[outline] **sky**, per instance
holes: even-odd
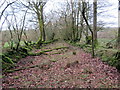
[[[104,26],[109,27],[118,27],[118,0],[106,0],[106,1],[110,2],[108,3],[112,5],[110,6],[103,9],[103,11],[107,11],[100,16],[98,16],[98,21],[104,21],[105,23],[109,23]],[[51,0],[51,2],[47,3],[50,5],[46,7],[50,8],[48,10],[47,8],[44,10],[49,11],[50,9],[54,9],[56,7],[57,8],[58,7],[56,3],[60,3],[65,1],[63,0]],[[84,1],[88,1],[92,3],[94,1],[92,0],[86,0]],[[103,2],[103,4],[105,0],[99,0],[97,1],[99,2]]]
[[[107,27],[117,27],[118,25],[118,0],[107,0],[108,2],[112,4],[112,6],[105,8],[105,11],[108,11],[105,13],[103,13],[103,15],[99,17],[98,15],[98,20],[101,20],[107,23],[110,23],[105,25]],[[58,8],[58,4],[65,1],[66,0],[50,0],[46,5],[45,10],[44,11],[48,12],[53,9],[57,9]],[[4,18],[3,16],[0,22],[0,27],[1,27],[3,20],[4,22]],[[4,23],[2,29],[5,29],[7,25],[8,24]],[[1,7],[0,6],[0,11],[1,9],[0,14],[3,9],[4,9],[5,5]],[[5,0],[1,0],[0,4],[1,6],[2,1],[3,1]],[[7,11],[11,9],[9,9],[9,8],[5,10]],[[98,0],[100,2],[104,0]],[[88,0],[91,2],[92,2],[92,0]],[[18,18],[19,16],[21,14],[18,14]],[[9,0],[12,1],[14,0]]]
[[[108,10],[108,14],[112,16],[114,17],[109,17],[104,19],[108,22],[112,22],[116,24],[112,25],[112,27],[118,27],[118,0],[107,0],[112,4],[114,5],[109,8],[107,8]],[[109,26],[108,24],[107,26]]]

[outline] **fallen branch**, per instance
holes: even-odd
[[[56,41],[58,41],[58,39],[55,39],[53,40],[42,42],[42,44],[47,44],[52,43]]]
[[[25,70],[26,69],[38,67],[40,65],[33,65],[35,66],[23,67],[18,69],[8,70],[7,70],[3,72],[11,73],[15,71]]]
[[[37,56],[43,54],[47,54],[44,52],[50,52],[54,50],[62,49],[66,49],[64,48],[68,49],[70,47],[60,47],[56,48],[43,51],[41,51],[37,53],[29,53],[30,56]]]
[[[10,70],[6,70],[3,72],[11,73],[15,71],[25,70],[26,69],[38,67],[42,69],[47,69],[51,66],[50,65],[49,63],[41,63],[43,64],[31,66],[27,67],[23,67],[18,69]],[[43,51],[41,51],[37,53],[28,53],[28,55],[33,56],[37,56],[42,54],[46,54],[46,52],[49,52],[55,50],[62,49],[66,49],[64,48],[68,49],[70,47],[59,47],[57,48],[51,49]],[[47,67],[45,66],[48,65]]]
[[[23,70],[31,68],[33,68],[37,67],[44,70],[48,69],[52,66],[50,64],[52,63],[48,62],[45,62],[47,63],[42,63],[39,65],[35,65],[27,67],[23,67],[18,69],[8,70],[7,70],[3,72],[10,73],[17,71]]]

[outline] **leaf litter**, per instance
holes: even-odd
[[[71,47],[67,50],[57,50],[52,52],[48,52],[48,54],[47,55],[33,56],[27,56],[27,57],[22,59],[17,63],[17,67],[14,69],[24,67],[41,64],[42,63],[44,63],[51,62],[47,64],[51,66],[50,67],[46,69],[42,69],[38,67],[25,69],[25,70],[16,71],[12,73],[7,73],[2,75],[5,76],[2,78],[3,80],[2,84],[3,88],[120,88],[120,81],[119,76],[120,78],[120,73],[118,72],[117,72],[116,68],[108,65],[101,61],[99,57],[92,59],[90,53],[87,53],[77,47],[75,47],[71,46],[66,43],[58,43],[57,41],[57,43],[46,46],[43,48],[53,48],[63,46],[67,46]],[[70,66],[66,68],[66,67],[68,64],[72,64]],[[77,61],[79,63],[73,63]],[[62,53],[57,53],[57,52],[61,52]],[[48,65],[44,66],[47,67],[47,66]],[[74,52],[75,54],[72,53]]]

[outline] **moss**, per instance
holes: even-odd
[[[58,60],[54,59],[51,59],[52,62],[56,62]]]
[[[0,79],[4,76],[0,75]]]
[[[110,65],[116,67],[119,71],[120,69],[120,58],[116,58],[115,55],[108,55],[110,56],[103,54],[102,59],[102,61],[106,62]]]
[[[25,47],[19,47],[18,51],[14,50],[9,50],[9,51],[5,53],[0,55],[2,58],[2,69],[5,71],[10,69],[14,67],[15,65],[15,63],[17,63],[19,59],[23,58],[27,56],[28,56],[28,49],[31,50],[29,48]]]
[[[19,76],[14,76],[11,78],[15,79],[19,79]]]
[[[87,38],[86,36],[86,44],[91,44],[92,38],[92,36],[88,36]]]
[[[94,40],[94,46],[95,48],[99,45],[98,40]]]
[[[2,55],[2,60],[7,63],[14,64],[13,60],[10,58],[4,55]]]
[[[14,67],[15,65],[16,64],[5,63],[7,62],[2,62],[2,68],[3,72],[9,69]]]
[[[56,41],[58,41],[58,39],[54,39],[52,40],[47,41],[41,43],[43,44],[48,44],[52,43]]]
[[[60,47],[56,48],[43,51],[37,52],[39,53],[33,53],[31,52],[27,53],[31,56],[37,56],[42,54],[46,54],[46,52],[50,52],[54,50],[63,49],[68,48],[70,47]]]
[[[16,59],[20,59],[20,56],[15,56]]]

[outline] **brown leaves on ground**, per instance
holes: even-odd
[[[33,88],[31,87],[38,88],[120,88],[120,84],[119,79],[120,75],[115,68],[103,63],[99,58],[96,58],[92,59],[90,54],[86,53],[80,49],[75,47],[73,47],[65,43],[57,43],[59,42],[52,44],[45,47],[44,46],[44,50],[47,49],[63,46],[69,46],[70,48],[66,50],[63,49],[54,51],[52,52],[46,52],[49,54],[47,55],[33,56],[29,56],[20,60],[17,64],[19,66],[15,67],[18,68],[30,66],[35,65],[39,65],[42,63],[46,63],[44,64],[43,64],[43,68],[47,67],[46,68],[48,69],[44,69],[38,67],[26,69],[25,70],[17,71],[13,73],[9,73],[4,75],[3,80],[3,88]]]

